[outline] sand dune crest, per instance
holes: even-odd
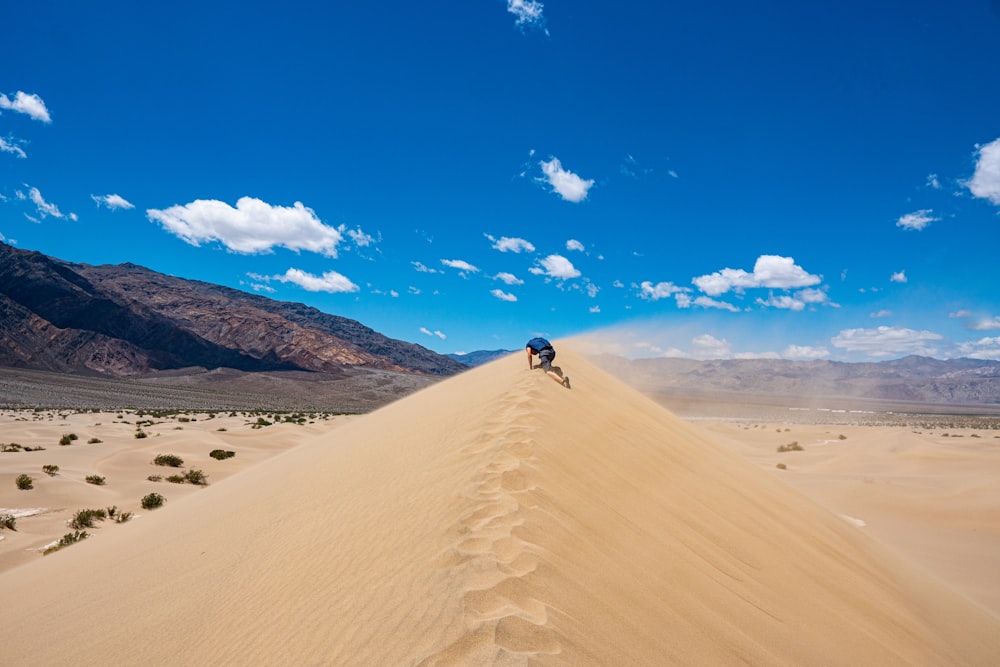
[[[561,388],[515,355],[435,385],[119,529],[0,576],[0,597],[12,603],[4,651],[11,664],[299,664],[372,665],[666,664],[987,665],[1000,656],[1000,620],[891,555],[842,519],[818,507],[766,473],[719,448],[698,431],[562,347],[558,361],[573,378],[573,390]]]

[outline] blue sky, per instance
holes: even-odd
[[[164,273],[226,285],[359,320],[380,332],[443,352],[519,347],[536,333],[555,339],[588,333],[608,351],[634,356],[779,357],[792,359],[879,360],[912,354],[1000,359],[1000,37],[1000,0],[810,3],[475,0],[448,3],[176,2],[166,5],[38,1],[1,8],[0,77],[0,238],[18,247],[89,264],[133,262]]]

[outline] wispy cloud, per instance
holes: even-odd
[[[535,246],[525,239],[519,238],[502,237],[498,239],[486,233],[486,238],[491,241],[493,249],[503,252],[508,252],[519,253],[523,251],[531,253],[535,251]]]
[[[569,251],[573,251],[584,252],[586,247],[579,241],[574,239],[569,239],[566,243],[566,249]]]
[[[1000,316],[994,316],[992,317],[987,317],[979,319],[969,325],[969,329],[977,331],[983,331],[1000,330]]]
[[[160,223],[164,229],[193,246],[208,242],[219,242],[231,251],[244,254],[271,253],[276,246],[299,252],[303,250],[337,258],[339,244],[343,241],[343,230],[323,224],[313,210],[298,202],[289,207],[271,205],[257,198],[243,197],[238,200],[235,208],[224,202],[216,200],[197,200],[185,205],[176,205],[163,210],[149,209],[146,216],[151,220]]]
[[[901,283],[907,283],[908,279],[906,275],[905,270],[901,270],[901,271],[893,273],[890,277],[890,282]]]
[[[997,139],[986,145],[977,147],[977,157],[976,166],[972,178],[963,183],[975,197],[986,199],[1000,207],[1000,138]]]
[[[40,218],[52,217],[62,219],[68,219],[74,221],[78,219],[75,213],[64,214],[56,204],[46,201],[37,187],[25,186],[29,188],[27,195],[19,190],[16,193],[17,198],[21,200],[28,199],[33,203]],[[30,219],[37,222],[39,221],[29,216]]]
[[[441,263],[451,268],[459,270],[460,274],[464,277],[469,273],[477,273],[480,269],[466,261],[462,260],[448,259],[442,259]]]
[[[892,311],[888,310],[878,310],[880,311],[870,313],[869,317],[873,319],[878,319],[892,316]]]
[[[941,219],[932,216],[932,209],[922,209],[902,216],[896,221],[896,226],[909,231],[921,231],[933,222],[939,221]]]
[[[725,339],[719,339],[711,335],[706,333],[692,339],[692,356],[698,358],[707,359],[726,358],[731,355],[731,344]]]
[[[414,267],[417,272],[425,273],[438,274],[443,273],[443,270],[438,269],[429,267],[418,261],[412,261],[411,263]]]
[[[932,356],[938,351],[938,342],[943,340],[943,335],[929,331],[921,331],[900,327],[881,326],[875,329],[856,328],[843,330],[831,339],[832,346],[851,352],[860,352],[872,357],[886,357],[895,355],[910,354]]]
[[[795,264],[793,258],[771,255],[761,255],[756,261],[753,271],[749,273],[741,269],[726,268],[711,274],[696,277],[692,281],[701,291],[710,296],[718,296],[733,290],[739,293],[748,288],[761,288],[786,289],[816,285],[822,281],[821,277],[810,274],[801,267]]]
[[[26,158],[27,156],[26,152],[20,146],[21,141],[11,138],[8,140],[0,137],[0,152],[10,153],[20,158]]]
[[[499,272],[494,277],[495,280],[499,280],[503,282],[508,285],[520,285],[525,282],[514,275],[510,273],[506,272]]]
[[[425,327],[420,327],[419,331],[425,335],[434,337],[435,336],[443,340],[447,338],[446,334],[438,330],[431,331]]]
[[[687,292],[691,290],[688,288],[680,287],[671,282],[661,282],[654,284],[650,281],[644,281],[639,285],[640,289],[639,296],[644,299],[655,301],[661,299],[670,297],[678,293]]]
[[[518,300],[515,294],[505,292],[499,289],[493,289],[489,293],[498,299],[508,302],[515,302]]]
[[[790,345],[781,353],[781,357],[788,359],[813,360],[826,358],[830,354],[827,348],[821,347]]]
[[[580,202],[587,198],[589,190],[596,182],[592,179],[584,179],[572,172],[563,168],[559,159],[554,157],[548,161],[539,161],[544,176],[541,180],[545,182],[558,194],[565,200],[576,203]]]
[[[962,343],[957,346],[957,350],[960,356],[969,358],[991,360],[996,360],[1000,361],[1000,337],[985,337],[975,341],[970,341]]]
[[[275,281],[283,283],[291,283],[311,292],[344,293],[357,292],[360,288],[345,276],[335,271],[328,271],[319,276],[294,268],[290,268],[283,274],[268,276],[262,276],[255,274],[248,274],[251,278],[266,282]]]
[[[692,301],[689,299],[682,299],[678,298],[678,306],[683,302],[710,309],[726,310],[730,312],[741,312],[740,308],[730,303],[713,299],[706,296],[699,296]]]
[[[516,25],[522,29],[533,28],[541,29],[548,35],[548,31],[545,27],[545,19],[543,15],[543,10],[544,4],[535,0],[507,0],[507,11],[516,17]]]
[[[581,272],[575,268],[570,260],[560,255],[554,254],[538,261],[539,266],[533,267],[528,271],[536,275],[545,275],[560,280],[565,280],[575,278],[580,276]]]
[[[12,101],[6,94],[0,94],[0,109],[6,109],[25,114],[35,120],[46,123],[51,123],[51,116],[43,100],[37,94],[29,94],[17,90]]]
[[[91,195],[92,200],[96,203],[98,207],[102,206],[111,210],[125,209],[126,210],[135,208],[133,204],[117,194],[102,195],[104,196]]]

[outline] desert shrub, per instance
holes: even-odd
[[[159,482],[163,480],[162,476],[158,475],[151,475],[147,477],[148,480],[154,482]]]
[[[105,509],[84,509],[78,511],[69,524],[70,527],[78,530],[85,528],[92,528],[94,525],[94,521],[99,520],[103,521],[108,517]]]
[[[182,423],[187,423],[192,421],[189,417],[180,416],[182,417],[178,417],[178,421]]]
[[[0,443],[0,452],[18,452],[22,450],[22,446],[17,443],[4,444]]]
[[[195,469],[185,471],[184,478],[186,481],[196,485],[207,485],[207,477],[201,470]]]
[[[161,454],[154,457],[153,463],[160,466],[181,467],[184,462],[180,457],[172,454]]]
[[[221,427],[217,429],[217,431],[222,432],[224,432],[228,430],[224,427]]]
[[[59,470],[59,465],[42,465],[42,471],[51,476],[54,476]]]
[[[15,482],[18,489],[23,490],[29,490],[33,488],[33,480],[29,475],[25,474],[21,474],[16,477]]]
[[[841,434],[837,436],[839,440],[846,440],[848,436]]]
[[[16,530],[16,517],[10,514],[0,514],[0,528],[3,528],[11,530]]]
[[[67,533],[60,539],[58,543],[44,550],[42,554],[48,554],[80,541],[90,536],[86,531],[75,530],[74,533]]]
[[[161,507],[165,501],[165,498],[156,492],[145,495],[141,500],[141,507],[147,510]]]
[[[258,417],[257,421],[251,425],[251,428],[258,429],[264,427],[269,426],[273,424],[273,422],[267,420],[263,417]]]
[[[85,477],[85,481],[91,484],[98,485],[105,485],[105,477],[96,475],[90,475]]]
[[[779,469],[782,470],[786,470],[787,468],[786,464],[782,463],[779,463],[775,466]]]
[[[213,458],[217,460],[224,460],[235,456],[235,452],[228,450],[216,449],[211,451],[209,455]]]
[[[127,522],[132,518],[133,514],[130,512],[122,512],[115,517],[114,516],[114,521],[119,524]]]
[[[781,453],[793,451],[803,451],[803,447],[796,441],[777,447],[777,452]]]
[[[94,437],[93,437],[88,440],[88,444],[99,444],[103,442],[103,441],[98,438]]]
[[[172,475],[165,478],[167,482],[181,484],[185,483],[186,479],[184,475],[177,474],[179,475]]]
[[[133,436],[137,439],[143,439],[148,437],[147,433],[141,430],[137,430]]]
[[[59,441],[59,445],[66,446],[71,444],[74,440],[78,438],[70,436],[74,434],[63,434]]]

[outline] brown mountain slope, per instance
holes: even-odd
[[[855,528],[805,499],[772,476],[722,449],[695,429],[588,363],[564,344],[558,361],[573,378],[573,390],[560,387],[513,355],[447,380],[341,427],[268,462],[65,550],[0,575],[0,596],[17,607],[5,622],[4,658],[15,664],[609,665],[990,665],[1000,653],[1000,620],[884,550]]]

